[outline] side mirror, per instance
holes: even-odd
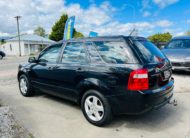
[[[44,59],[39,59],[38,61],[38,65],[39,64],[43,66],[46,66],[48,61]]]
[[[31,63],[36,63],[37,61],[35,57],[29,57],[28,62]]]

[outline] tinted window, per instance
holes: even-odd
[[[150,42],[146,40],[134,40],[134,42],[137,47],[137,49],[136,49],[142,58],[144,60],[149,63],[154,63],[161,62],[164,58],[165,60],[165,57],[163,53],[153,44]]]
[[[61,45],[62,47],[61,43],[60,45],[55,45],[48,48],[41,53],[39,57],[39,60],[42,61],[53,63],[56,63],[56,61],[59,55],[59,53],[61,49]]]
[[[171,49],[183,49],[190,48],[190,39],[185,39],[181,40],[172,40],[168,45],[166,48]]]
[[[85,43],[90,59],[90,61],[93,63],[102,63],[102,60],[99,53],[98,52],[96,48],[92,43],[93,42],[88,42],[86,43]]]
[[[136,63],[136,61],[130,49],[127,47],[125,42],[120,41],[116,42],[118,41],[103,41],[99,42],[94,42],[96,46],[97,51],[98,50],[101,57],[105,62],[110,63],[121,64],[132,63]]]
[[[82,63],[86,62],[85,50],[82,42],[68,42],[66,46],[63,53],[62,62],[75,62]]]

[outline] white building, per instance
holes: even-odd
[[[26,35],[21,35],[20,37],[21,53],[22,56],[33,54],[37,53],[41,51],[43,47],[49,46],[51,44],[55,42],[51,40],[37,35],[31,34],[24,34]],[[0,46],[0,50],[4,51],[7,54],[5,55],[15,56],[19,56],[19,44],[18,37],[14,37],[14,38],[6,40],[6,43]]]

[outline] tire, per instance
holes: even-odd
[[[24,74],[20,76],[19,79],[19,89],[22,95],[26,97],[29,97],[34,95],[34,92],[31,86],[30,82],[28,78],[25,74]]]
[[[89,90],[83,95],[81,103],[81,107],[83,112],[83,114],[88,121],[89,122],[94,125],[97,126],[102,126],[107,124],[111,122],[112,118],[112,114],[110,105],[107,99],[99,92],[95,90]]]
[[[0,60],[4,59],[3,58],[2,54],[1,56],[0,54]]]

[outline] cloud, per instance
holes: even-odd
[[[22,17],[20,20],[20,28],[22,32],[25,32],[29,30],[33,30],[36,26],[41,25],[45,28],[47,29],[51,27],[55,21],[56,20],[60,17],[60,15],[63,10],[63,6],[61,6],[65,3],[61,0],[55,0],[57,1],[49,0],[48,1],[42,0],[3,0],[5,1],[0,1],[0,10],[1,8],[0,21],[1,23],[0,30],[5,33],[14,34],[17,32],[16,25],[16,21],[14,17],[17,15],[23,16]]]
[[[177,36],[183,36],[185,33],[183,29],[179,28],[166,28],[161,32],[163,33],[168,32],[174,36],[174,37]]]
[[[143,13],[143,17],[147,17],[151,15],[151,13],[147,11],[146,11]]]
[[[179,32],[174,35],[175,36],[184,36],[185,32],[181,31],[183,32]]]
[[[0,36],[9,36],[9,34],[7,33],[0,32]]]
[[[178,2],[180,0],[153,0],[153,2],[161,8],[164,8],[168,6]]]
[[[156,25],[160,27],[169,27],[173,25],[173,22],[166,20],[162,20],[155,22]]]
[[[5,1],[0,1],[0,9],[4,10],[1,10],[0,19],[1,24],[0,29],[2,32],[12,34],[17,32],[16,27],[16,21],[13,16],[20,15],[23,17],[20,20],[20,28],[22,32],[27,32],[30,30],[32,30],[39,25],[43,26],[47,31],[48,32],[50,32],[52,27],[56,20],[58,20],[63,13],[68,13],[69,15],[70,16],[75,15],[76,17],[76,24],[79,26],[84,25],[84,27],[88,25],[100,26],[101,25],[111,21],[112,15],[111,17],[111,13],[115,11],[116,9],[107,2],[103,2],[99,5],[91,4],[87,9],[81,8],[80,4],[74,3],[76,4],[71,4],[66,6],[65,1],[61,0],[28,0],[3,0]],[[83,28],[82,32],[86,30],[87,29]],[[7,3],[11,3],[12,4],[7,4]]]
[[[153,8],[151,6],[151,0],[142,0],[142,9],[140,10],[145,10]]]
[[[188,22],[186,23],[190,24],[190,19],[186,21]]]
[[[132,22],[120,22],[114,18],[114,14],[120,10],[114,7],[107,1],[102,2],[98,5],[92,2],[87,8],[83,8],[77,3],[68,4],[67,1],[59,0],[18,0],[4,0],[0,2],[0,8],[1,9],[0,20],[1,24],[0,29],[1,34],[17,34],[15,15],[21,15],[22,17],[20,20],[20,28],[22,33],[31,33],[39,25],[45,28],[48,33],[51,33],[51,28],[54,24],[60,17],[64,13],[68,13],[69,16],[76,15],[76,21],[75,28],[79,31],[83,33],[87,36],[90,31],[95,31],[102,35],[128,35],[134,27],[138,29],[139,34],[144,36],[149,35],[153,32],[156,27],[161,27],[163,28],[171,26],[173,24],[171,21],[165,20],[151,22],[145,21],[130,23]],[[148,10],[144,16],[149,16]],[[12,4],[6,4],[10,2]]]

